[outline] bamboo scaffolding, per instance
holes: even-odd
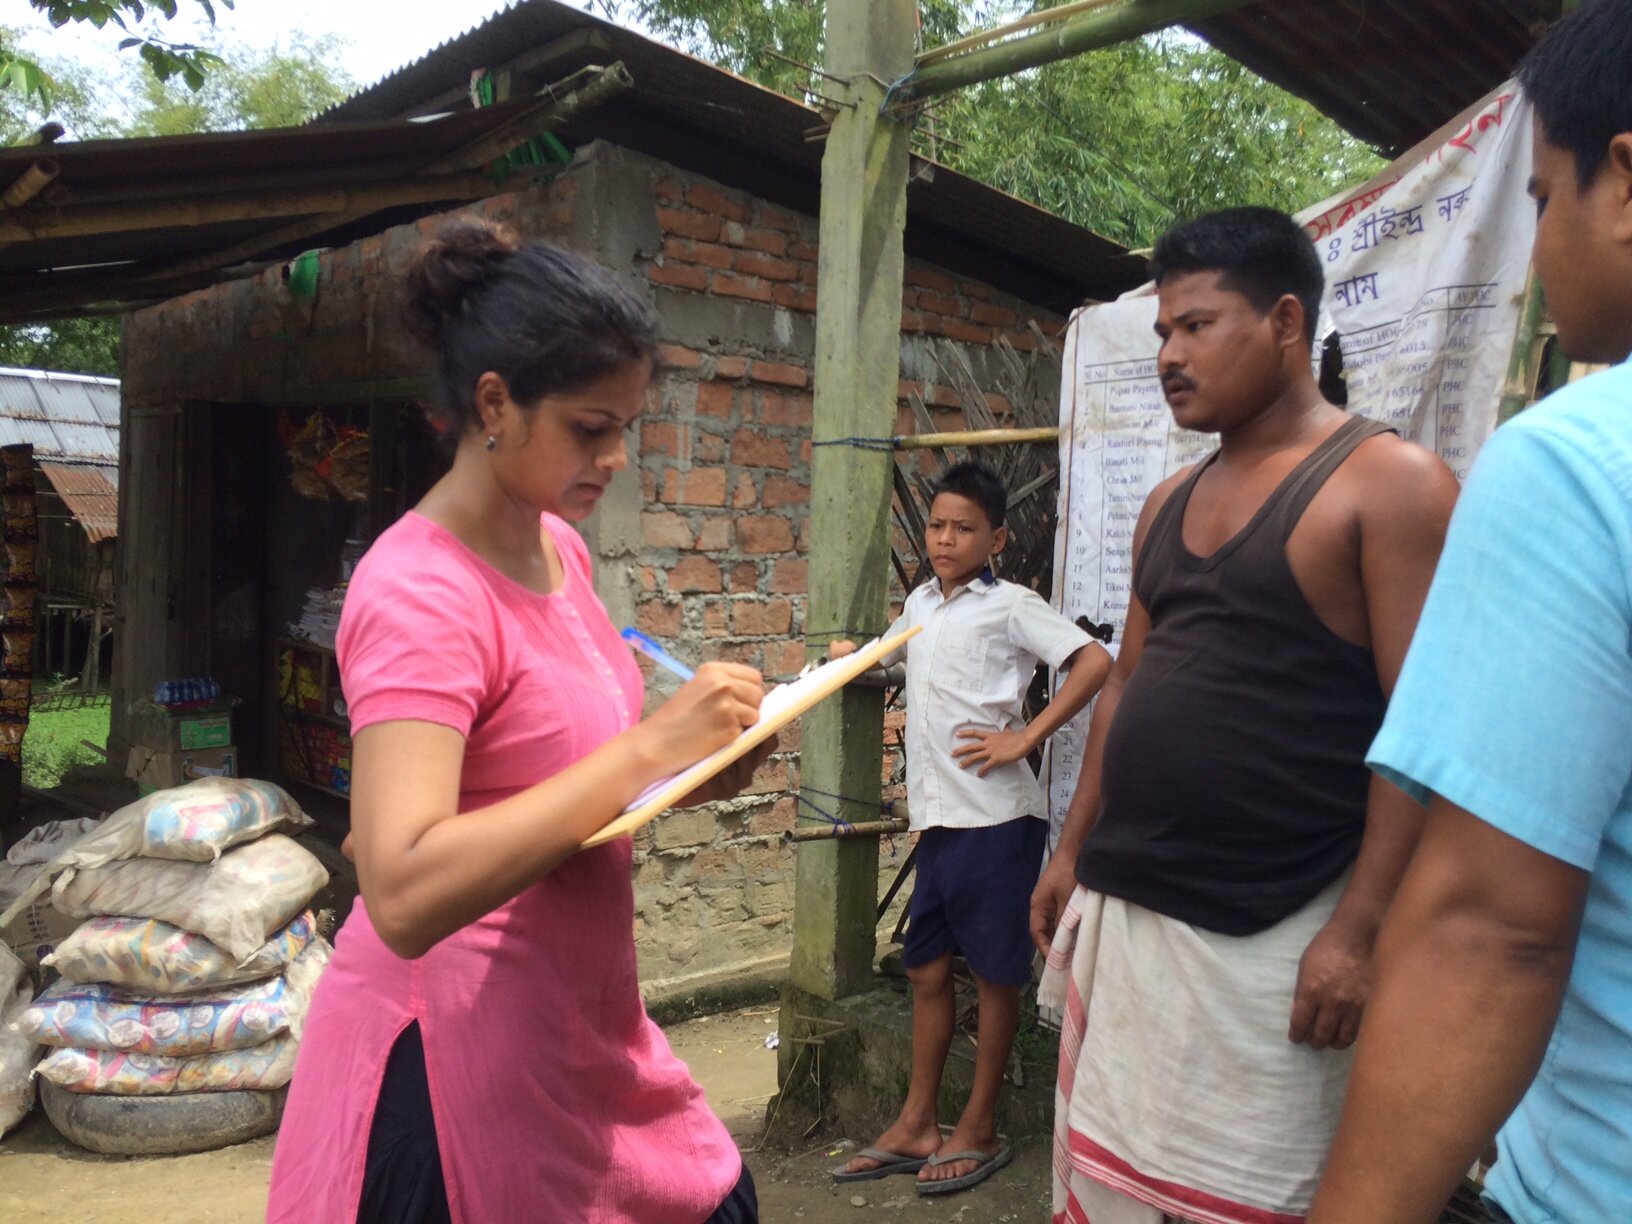
[[[849,824],[830,824],[801,826],[783,834],[783,841],[788,844],[853,838],[890,836],[908,832],[909,825],[906,817],[887,820]]]
[[[1053,426],[1036,428],[990,429],[941,432],[896,436],[891,440],[895,450],[944,449],[954,447],[970,447],[1058,442],[1059,430]]]
[[[999,43],[918,66],[901,83],[897,93],[898,101],[917,100],[1014,74],[1125,41],[1174,25],[1198,21],[1245,6],[1253,0],[1123,0],[1087,9],[1052,26]]]

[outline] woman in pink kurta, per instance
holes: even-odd
[[[353,842],[362,889],[312,1006],[274,1160],[269,1217],[276,1224],[748,1224],[756,1219],[752,1183],[730,1138],[642,1006],[636,977],[629,840],[578,853],[576,847],[650,783],[729,740],[756,716],[759,674],[737,665],[710,664],[642,724],[642,678],[593,591],[588,553],[567,520],[585,516],[625,459],[622,437],[643,406],[655,348],[651,313],[595,264],[543,246],[517,246],[502,230],[464,221],[429,246],[409,283],[410,309],[438,348],[443,394],[460,441],[452,469],[416,509],[378,538],[353,577],[339,634],[339,660],[354,731]],[[719,797],[747,779],[751,764],[697,799]]]

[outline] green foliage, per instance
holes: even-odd
[[[55,86],[52,114],[78,137],[177,135],[198,131],[294,126],[348,97],[355,85],[338,63],[339,43],[333,38],[311,40],[295,35],[283,45],[264,50],[219,49],[219,68],[209,74],[199,90],[183,79],[160,80],[139,65],[128,64],[121,79],[107,80],[70,61],[48,64]],[[114,316],[0,328],[0,365],[117,377],[121,322]],[[13,144],[30,136],[48,116],[35,95],[0,89],[0,143]],[[0,46],[15,44],[15,32],[0,28]]]
[[[151,12],[173,21],[179,10],[175,0],[60,0],[28,0],[32,8],[45,14],[52,25],[59,29],[71,23],[88,23],[100,30],[111,24],[132,33],[120,42],[120,50],[138,49],[139,57],[154,77],[163,82],[178,77],[194,90],[202,89],[208,72],[222,63],[220,57],[210,50],[192,44],[178,43],[136,31]],[[38,63],[15,52],[13,42],[0,45],[0,90],[11,90],[37,98],[42,110],[51,111],[57,82]],[[215,2],[230,10],[236,0],[195,0],[213,27],[216,19]]]
[[[97,706],[32,713],[23,744],[23,777],[25,784],[40,789],[54,788],[66,773],[76,766],[100,764],[105,757],[81,741],[106,746],[110,726],[110,706]]]
[[[1186,33],[1166,32],[978,86],[936,100],[919,119],[915,146],[939,161],[1135,248],[1147,247],[1172,221],[1228,205],[1254,203],[1295,211],[1377,171],[1383,160],[1309,105],[1260,79],[1243,66]],[[807,71],[764,53],[767,46],[807,65],[820,66],[825,5],[821,0],[600,0],[600,7],[616,18],[635,19],[695,52],[779,91],[798,96],[813,84]],[[931,48],[1048,6],[1012,0],[925,0],[920,6],[921,44]]]

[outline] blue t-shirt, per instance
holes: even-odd
[[[1375,770],[1423,801],[1434,792],[1529,846],[1592,873],[1579,943],[1563,1006],[1537,1077],[1499,1136],[1499,1157],[1486,1189],[1518,1223],[1632,1221],[1632,741],[1632,362],[1575,383],[1497,431],[1478,461],[1455,511],[1443,555],[1385,722],[1367,760]]]

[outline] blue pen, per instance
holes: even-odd
[[[621,636],[629,645],[643,653],[660,665],[683,680],[688,680],[694,677],[694,671],[673,657],[654,640],[638,630],[632,627],[623,630]]]

